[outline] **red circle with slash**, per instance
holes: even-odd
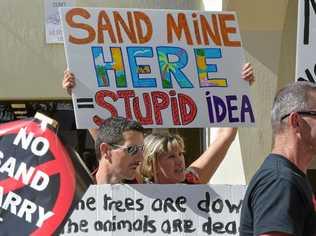
[[[42,131],[40,121],[34,120],[23,120],[19,121],[16,121],[0,125],[0,137],[10,135],[18,134],[22,128],[26,128],[26,134],[33,133],[35,137],[42,137],[48,140],[49,144],[49,155],[53,156],[46,162],[33,167],[37,170],[39,170],[50,176],[58,176],[59,179],[58,184],[59,186],[56,198],[47,197],[48,200],[54,200],[54,203],[50,202],[52,209],[44,209],[53,212],[53,215],[43,222],[40,228],[36,226],[30,235],[53,235],[63,222],[70,209],[72,206],[75,195],[76,187],[76,180],[74,168],[68,153],[54,131],[54,130],[48,127]],[[0,185],[3,189],[5,194],[11,191],[12,192],[17,191],[25,187],[24,183],[20,180],[8,177],[9,178],[0,180]],[[15,232],[16,229],[21,230],[22,225],[15,225],[11,232]]]

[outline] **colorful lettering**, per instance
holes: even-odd
[[[247,95],[243,95],[242,97],[241,112],[241,122],[245,122],[245,115],[248,114],[249,114],[250,120],[252,123],[256,121],[255,120],[253,112],[250,101]]]
[[[222,58],[221,48],[200,48],[198,49],[194,49],[194,53],[195,55],[198,74],[200,87],[227,87],[227,80],[223,78],[209,78],[209,73],[215,73],[219,70],[217,70],[217,65],[215,64],[208,64],[206,63],[206,59],[217,59]]]
[[[139,74],[143,74],[140,72],[142,72],[143,68],[148,68],[150,72],[150,66],[148,65],[138,65],[136,59],[139,57],[144,57],[149,58],[153,57],[153,52],[151,47],[128,47],[127,50],[128,57],[133,86],[134,88],[157,87],[156,80],[155,78],[139,78]],[[148,74],[147,71],[144,74]]]
[[[68,11],[65,17],[67,23],[69,27],[77,29],[83,30],[87,36],[82,38],[72,35],[69,36],[69,42],[76,44],[87,44],[91,43],[97,38],[97,43],[102,44],[106,43],[105,32],[111,43],[122,43],[127,41],[131,43],[138,43],[142,44],[146,43],[151,40],[153,31],[152,24],[150,18],[143,12],[137,11],[133,12],[127,11],[125,15],[121,15],[121,13],[117,11],[110,12],[113,15],[108,15],[107,11],[103,10],[99,11],[96,26],[90,25],[86,23],[80,23],[79,19],[77,23],[75,20],[76,19],[84,18],[86,20],[91,20],[91,15],[87,9],[79,8],[75,8]],[[110,22],[114,22],[113,24]]]
[[[133,90],[123,90],[115,92],[106,90],[96,92],[96,104],[103,108],[109,112],[111,116],[118,116],[118,112],[122,113],[122,111],[118,111],[115,105],[116,102],[124,103],[123,104],[125,112],[124,116],[130,119],[134,119],[145,125],[163,125],[164,119],[170,119],[163,116],[163,111],[167,112],[172,115],[172,120],[174,125],[187,125],[195,120],[197,113],[197,107],[193,99],[188,95],[181,93],[177,94],[175,90],[172,90],[168,93],[161,91],[144,92],[141,96],[137,96]],[[99,124],[103,121],[99,116],[94,116],[93,119],[94,123]],[[141,107],[145,107],[145,115],[142,114]],[[112,99],[111,103],[108,98]]]
[[[160,71],[161,75],[162,83],[162,87],[165,88],[173,88],[172,82],[171,79],[171,75],[174,75],[173,76],[177,82],[180,88],[193,88],[193,84],[190,81],[182,71],[183,68],[187,65],[188,61],[188,57],[187,53],[184,49],[177,47],[157,47],[157,51]],[[170,62],[169,57],[169,55],[174,55],[179,60],[174,62]]]
[[[146,116],[143,116],[141,110],[140,101],[139,97],[135,97],[133,100],[133,108],[136,119],[144,125],[149,125],[153,124],[152,104],[151,101],[150,94],[148,93],[143,93],[143,102],[145,109]]]
[[[251,123],[255,122],[253,111],[249,99],[246,94],[241,96],[241,103],[240,107],[235,104],[238,100],[237,96],[233,95],[229,95],[222,97],[212,96],[208,90],[205,94],[206,94],[206,99],[208,107],[209,123],[220,123],[228,119],[229,123],[242,122],[246,122],[246,114],[248,114]]]
[[[102,47],[91,47],[96,75],[98,87],[108,87],[110,86],[110,82],[108,74],[109,69],[110,70],[114,70],[115,75],[116,87],[119,88],[127,87],[127,84],[125,71],[122,53],[121,48],[117,47],[112,47],[111,46],[110,51],[112,59],[113,60],[105,62],[104,56],[103,49]]]

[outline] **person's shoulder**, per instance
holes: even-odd
[[[297,193],[307,195],[310,191],[309,186],[305,176],[296,166],[283,156],[275,154],[269,154],[260,167],[252,178],[248,186],[246,193],[246,197],[250,198],[253,196],[260,195],[265,192],[277,192],[281,193],[285,189],[295,189],[292,194]]]
[[[276,164],[274,170],[276,178],[277,178],[292,185],[305,187],[308,183],[307,179],[306,174],[301,171],[296,165],[289,160],[284,157],[281,156],[276,158]]]
[[[283,168],[280,169],[280,165],[278,162],[278,160],[275,155],[271,154],[269,154],[251,179],[247,189],[247,192],[251,192],[266,189],[272,188],[275,183],[278,182],[284,182],[285,186],[287,183],[287,181],[284,181],[290,177],[290,173],[287,173],[287,170],[283,170]]]
[[[283,180],[286,181],[295,185],[301,185],[306,183],[306,177],[301,175],[298,173],[287,167],[283,167],[285,168],[280,169],[278,173],[279,173],[278,177]]]
[[[299,180],[304,181],[305,177],[305,174],[296,167],[296,166],[283,156],[275,154],[269,154],[260,167],[254,176],[254,179],[259,179],[272,180],[279,179],[286,180],[290,182],[295,183]]]
[[[269,186],[279,178],[278,174],[276,170],[272,168],[264,168],[261,166],[254,175],[251,179],[248,185],[247,191],[248,189],[248,191],[254,188],[262,187],[267,186],[267,187]]]
[[[255,173],[251,180],[249,184],[250,185],[259,181],[271,181],[276,178],[278,177],[278,170],[277,166],[276,161],[273,154],[269,154],[258,169]]]

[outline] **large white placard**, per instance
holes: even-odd
[[[96,126],[105,118],[117,115],[140,121],[145,127],[198,127],[254,125],[254,116],[249,95],[249,84],[240,78],[243,61],[243,53],[236,15],[231,12],[214,12],[159,10],[91,8],[61,8],[61,17],[64,33],[66,55],[69,69],[75,74],[77,80],[73,95],[77,128],[88,128]]]
[[[172,185],[164,185],[148,184],[146,185],[95,185],[90,187],[76,209],[66,223],[63,230],[62,235],[109,235],[113,236],[120,235],[196,235],[200,236],[209,235],[239,235],[238,231],[239,225],[239,217],[246,186],[214,185],[186,185],[182,184]]]
[[[298,19],[297,42],[296,72],[296,80],[304,81],[309,81],[315,83],[316,79],[316,56],[315,52],[316,48],[316,0],[299,0]]]

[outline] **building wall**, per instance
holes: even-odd
[[[235,1],[223,0],[223,10],[233,11],[237,12],[239,24],[245,52],[246,60],[251,62],[255,71],[256,81],[251,90],[256,120],[256,127],[252,128],[239,128],[238,137],[230,149],[228,155],[218,170],[211,182],[220,184],[224,183],[239,184],[247,184],[272,147],[272,132],[270,124],[270,111],[275,93],[279,89],[289,82],[294,81],[295,71],[296,39],[297,15],[297,9],[298,1],[294,0],[267,0],[263,1],[257,0],[241,0]]]

